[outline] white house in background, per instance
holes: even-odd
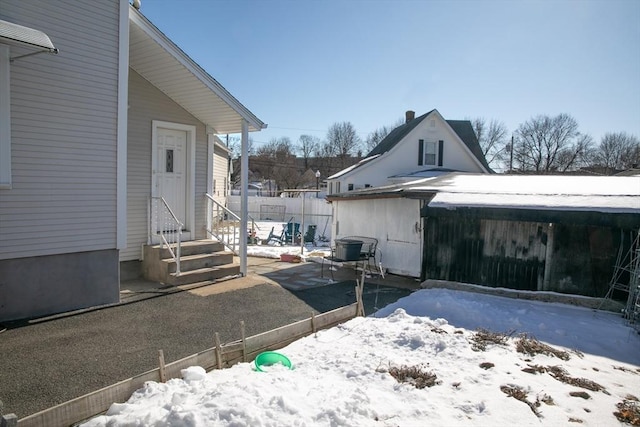
[[[0,321],[32,317],[119,301],[121,266],[139,266],[144,247],[156,238],[149,199],[164,197],[185,227],[184,240],[207,239],[208,194],[218,199],[225,195],[228,153],[215,134],[245,133],[267,127],[138,11],[125,0],[79,2],[75,0],[2,0],[0,11],[0,243]]]
[[[433,177],[452,172],[485,173],[492,172],[485,159],[470,121],[464,120],[445,120],[436,109],[416,118],[413,111],[406,111],[406,122],[392,131],[360,162],[333,175],[328,178],[328,195],[360,189],[410,181],[423,177]]]

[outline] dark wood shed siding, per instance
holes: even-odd
[[[445,280],[522,290],[544,290],[601,297],[606,294],[620,243],[620,229],[607,227],[498,220],[451,216],[425,217],[422,278]]]
[[[425,278],[445,280],[479,284],[494,287],[504,287],[523,290],[537,290],[542,286],[546,248],[546,230],[544,224],[485,220],[473,218],[431,217],[426,220],[423,268]]]

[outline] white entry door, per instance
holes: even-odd
[[[182,130],[158,128],[156,150],[156,177],[155,182],[157,195],[164,198],[171,209],[180,221],[187,227],[189,227],[187,213],[188,186],[187,171],[187,159],[188,155],[187,142],[187,132]]]

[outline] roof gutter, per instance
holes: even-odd
[[[53,44],[47,34],[39,30],[19,25],[8,21],[0,20],[0,41],[8,44],[37,49],[37,51],[9,58],[11,62],[23,58],[43,53],[57,54],[59,51]]]

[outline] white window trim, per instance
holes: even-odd
[[[11,161],[11,125],[10,102],[10,51],[9,46],[0,44],[0,189],[11,189],[12,184]]]

